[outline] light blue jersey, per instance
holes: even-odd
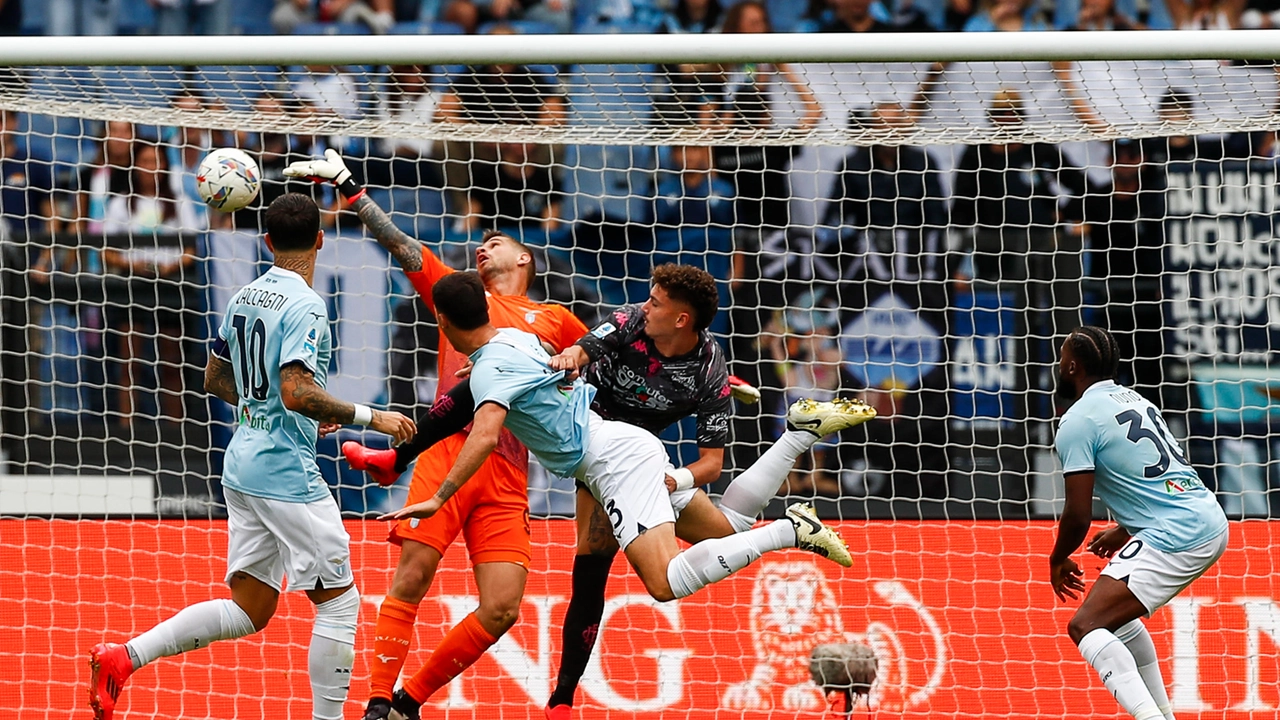
[[[536,335],[511,329],[498,329],[498,335],[470,356],[474,364],[471,375],[471,386],[477,410],[485,402],[495,402],[509,411],[504,424],[550,472],[566,477],[571,476],[584,458],[589,437],[588,428],[590,407],[597,389],[579,379],[571,383],[564,382],[564,372],[551,369],[548,365],[549,357]]]
[[[227,344],[222,357],[233,366],[240,403],[237,408],[237,427],[225,453],[223,485],[248,495],[288,502],[305,503],[322,499],[330,493],[316,465],[317,421],[286,409],[281,398],[280,367],[299,362],[314,374],[316,385],[325,387],[331,352],[329,321],[324,302],[299,274],[274,266],[256,280],[240,290],[229,302],[217,335]]]
[[[1092,385],[1063,416],[1055,439],[1064,474],[1094,472],[1096,493],[1122,527],[1164,552],[1183,552],[1212,540],[1227,528],[1227,518],[1211,492],[1206,489],[1171,434],[1157,408],[1138,393],[1108,380]]]

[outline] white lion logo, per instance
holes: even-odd
[[[870,622],[863,633],[845,632],[837,598],[821,569],[811,561],[763,563],[753,587],[750,618],[757,662],[748,680],[728,686],[721,700],[721,708],[736,710],[769,710],[779,703],[784,710],[820,710],[827,705],[823,692],[812,682],[808,669],[810,652],[815,645],[831,643],[861,643],[871,648],[877,659],[877,678],[867,699],[872,707],[886,711],[900,711],[927,699],[940,682],[945,662],[945,644],[930,613],[898,583],[879,582],[874,585],[875,593],[892,605],[913,608],[934,637],[937,656],[933,670],[922,688],[908,684],[908,659],[894,629],[881,622]]]

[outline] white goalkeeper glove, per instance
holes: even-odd
[[[353,180],[351,171],[346,167],[339,153],[332,149],[327,149],[324,159],[293,162],[282,171],[286,177],[299,178],[309,178],[318,182],[325,181],[332,182],[349,202],[354,201],[364,194],[364,189]]]
[[[731,394],[733,398],[742,403],[747,404],[756,404],[761,398],[761,394],[758,389],[736,376],[730,375],[728,379]]]

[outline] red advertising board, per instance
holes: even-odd
[[[1051,523],[919,522],[847,522],[840,525],[858,561],[849,571],[799,552],[773,553],[742,572],[686,600],[662,605],[652,602],[621,559],[616,563],[598,649],[580,691],[580,718],[821,718],[826,705],[807,678],[810,648],[823,642],[857,642],[871,647],[878,661],[878,679],[869,702],[854,717],[1006,718],[1123,717],[1116,704],[1065,636],[1064,629],[1074,607],[1056,602],[1045,580]],[[123,641],[192,602],[229,595],[223,583],[226,523],[0,520],[0,714],[6,717],[44,716],[46,710],[86,717],[87,649],[97,641]],[[1275,718],[1280,704],[1280,594],[1275,573],[1280,523],[1233,523],[1230,549],[1214,569],[1149,622],[1179,718]],[[136,674],[123,695],[120,718],[191,718],[310,717],[306,657],[312,611],[304,596],[290,592],[270,626],[259,635],[160,661]],[[486,657],[430,702],[423,716],[457,718],[538,718],[554,679],[560,625],[569,593],[573,530],[568,521],[535,522],[535,558],[520,622]],[[352,521],[353,560],[364,601],[348,718],[358,718],[367,692],[367,654],[376,607],[388,584],[395,559],[381,523]],[[469,612],[475,603],[464,550],[454,547],[421,609],[419,635],[408,667],[417,667],[448,626]],[[1090,557],[1082,562],[1091,580],[1103,562]]]

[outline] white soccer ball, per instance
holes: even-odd
[[[256,199],[260,190],[261,176],[258,166],[250,156],[241,150],[232,148],[221,148],[212,151],[202,160],[197,170],[197,190],[202,200],[210,207],[223,212],[233,212],[244,208]]]

